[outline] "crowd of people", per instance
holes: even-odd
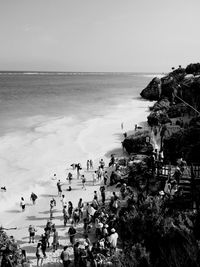
[[[117,212],[120,206],[120,199],[116,192],[113,192],[110,199],[106,198],[106,189],[110,184],[110,176],[103,159],[101,159],[97,169],[93,171],[93,163],[90,159],[86,163],[86,170],[90,172],[92,167],[92,179],[93,185],[98,185],[99,189],[94,191],[94,195],[90,202],[85,202],[81,197],[75,207],[72,202],[67,200],[62,187],[64,185],[57,177],[54,173],[54,180],[56,180],[57,192],[57,197],[52,197],[50,200],[49,218],[44,228],[44,231],[38,241],[35,237],[37,230],[35,226],[31,224],[28,228],[29,236],[29,243],[34,243],[37,241],[37,245],[35,254],[37,259],[37,266],[43,266],[48,251],[56,252],[61,246],[59,240],[59,235],[57,229],[58,225],[54,224],[54,211],[59,209],[61,203],[61,209],[63,221],[63,225],[67,231],[69,239],[69,244],[65,245],[60,255],[60,259],[64,267],[69,266],[73,260],[74,266],[101,266],[98,264],[109,262],[109,258],[116,253],[118,234],[116,230],[116,220]],[[81,174],[76,177],[78,180],[81,176],[82,189],[86,189],[86,183],[85,174]],[[36,194],[32,192],[30,198],[34,206],[37,198]],[[67,178],[70,186],[73,178],[72,172],[68,172]],[[25,202],[22,196],[20,204],[23,212],[25,208]],[[112,167],[115,163],[113,154],[109,165]],[[72,166],[75,170],[81,166],[80,164],[74,164],[77,166]],[[73,249],[73,256],[69,251]],[[123,196],[124,189],[121,192],[121,196]]]

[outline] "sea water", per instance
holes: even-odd
[[[42,193],[47,182],[51,180],[54,172],[60,180],[65,180],[71,164],[80,162],[86,168],[86,159],[91,159],[96,162],[105,157],[106,152],[119,147],[124,132],[133,129],[135,124],[145,120],[148,113],[148,107],[151,103],[140,98],[141,91],[155,75],[139,73],[44,73],[1,72],[0,77],[0,186],[6,186],[7,192],[0,191],[0,211],[8,208],[20,201],[21,196],[28,198],[32,191],[38,194]],[[123,130],[121,125],[123,122]]]

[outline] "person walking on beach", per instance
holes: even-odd
[[[59,241],[58,233],[56,229],[53,229],[53,243],[52,241],[53,248],[53,252],[54,252],[58,249]]]
[[[42,245],[40,241],[37,245],[36,253],[37,261],[37,266],[42,266],[43,264],[43,258],[44,258],[42,250]]]
[[[68,178],[69,184],[70,186],[71,184],[71,182],[73,178],[73,176],[71,172],[69,172],[68,175],[67,180]]]
[[[78,163],[76,167],[77,169],[77,179],[79,179],[80,175],[80,171],[82,168],[80,163]]]
[[[105,205],[105,197],[106,199],[105,194],[105,186],[101,186],[100,189],[102,200],[102,204]]]
[[[87,160],[86,167],[87,167],[87,171],[89,171],[90,167],[90,160]]]
[[[75,238],[76,230],[73,225],[73,223],[72,223],[68,231],[69,236],[71,244],[73,245],[74,243]]]
[[[23,212],[25,211],[25,207],[26,205],[23,197],[21,197],[20,205],[22,209],[22,213]]]
[[[93,169],[93,162],[91,158],[90,161],[90,169]]]
[[[58,196],[61,197],[62,191],[61,185],[62,187],[60,180],[58,180],[57,185],[58,192]]]
[[[68,219],[67,207],[66,204],[63,208],[63,217],[64,225],[66,228],[66,226]]]
[[[83,217],[83,207],[84,207],[83,203],[82,198],[80,198],[78,204],[79,216],[81,220]]]
[[[71,201],[69,201],[68,204],[68,213],[70,219],[72,217],[73,209],[73,205]]]
[[[35,202],[37,198],[38,198],[36,194],[32,192],[30,197],[30,201],[31,199],[34,206],[35,204]]]
[[[50,201],[50,219],[54,218],[53,217],[53,209],[56,205],[56,202],[54,198],[53,197]]]
[[[62,194],[61,202],[63,207],[66,206],[67,206],[67,201],[64,194],[63,196]]]
[[[70,258],[70,255],[67,249],[68,249],[68,246],[64,246],[63,251],[61,253],[60,257],[63,263],[63,267],[68,267],[69,266],[71,261],[70,262],[69,256]]]
[[[33,225],[29,225],[28,232],[29,230],[29,243],[32,243],[30,242],[34,243],[35,239],[35,234],[36,230],[34,226]]]
[[[94,173],[92,175],[93,180],[93,184],[94,186],[96,182],[98,177],[97,172],[98,171],[94,171]]]
[[[82,182],[82,189],[85,189],[86,190],[85,184],[86,182],[85,176],[83,175],[81,176]]]
[[[106,170],[103,175],[104,185],[106,186],[107,185],[107,181],[109,177],[108,178],[108,174]]]

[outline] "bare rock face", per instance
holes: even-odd
[[[140,94],[144,99],[153,100],[158,100],[159,98],[159,93],[160,95],[159,88],[160,79],[159,79],[156,77],[152,79],[152,81],[148,84],[146,88],[144,88]]]
[[[200,151],[200,117],[199,117],[192,119],[190,123],[188,128],[183,131],[180,131],[171,135],[170,137],[165,139],[164,141],[163,152],[166,159],[168,159],[173,162],[176,163],[176,159],[182,157],[189,163],[189,162],[193,162],[200,163],[200,159],[199,155]]]
[[[152,153],[153,149],[153,147],[150,143],[146,142],[147,138],[150,138],[149,131],[141,131],[143,132],[139,132],[134,135],[130,135],[129,137],[125,138],[122,144],[123,144],[123,146],[129,154],[134,153],[139,153],[148,155]]]
[[[147,118],[148,124],[151,126],[168,123],[171,123],[171,121],[168,116],[166,110],[159,110],[157,111],[152,111],[148,117]]]

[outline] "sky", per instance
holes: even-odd
[[[200,62],[200,37],[199,33],[200,15],[200,0],[154,0],[0,0],[0,70],[33,71],[74,71],[105,72],[109,71],[124,72],[166,72],[179,65],[185,67],[191,63]]]

